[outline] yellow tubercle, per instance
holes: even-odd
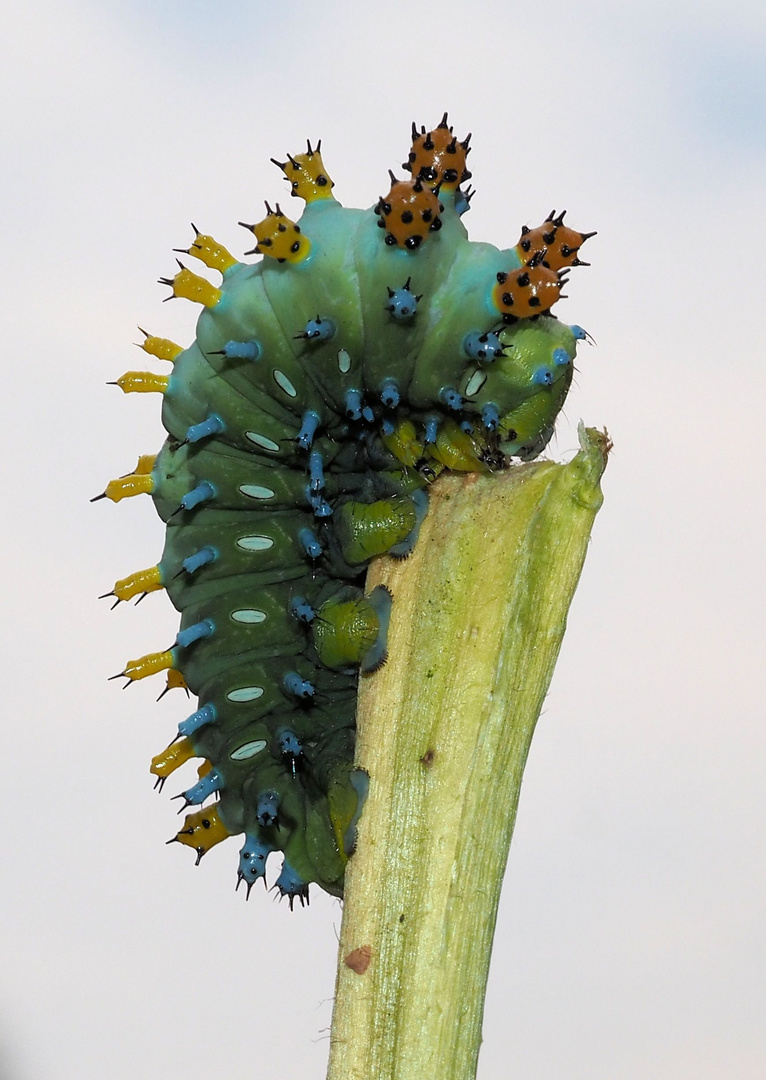
[[[121,675],[132,681],[136,681],[174,666],[174,655],[172,649],[166,651],[148,654],[138,659],[128,661]]]
[[[404,420],[397,424],[392,434],[382,436],[382,442],[398,461],[409,467],[414,467],[423,455],[423,444],[418,440],[414,424],[408,420]]]
[[[114,586],[112,595],[122,601],[126,601],[138,595],[162,589],[163,585],[159,565],[136,572],[123,579],[118,580]]]
[[[145,393],[154,392],[165,393],[169,383],[169,376],[160,375],[150,372],[128,371],[112,384],[120,387],[124,393]]]
[[[186,690],[188,695],[188,686],[181,672],[173,668],[170,668],[167,673],[167,683],[164,693],[170,690],[178,688]]]
[[[116,503],[124,498],[146,493],[151,494],[154,487],[153,477],[147,473],[135,473],[123,476],[113,480],[108,483],[104,492],[91,502],[101,498],[107,498]]]
[[[217,807],[200,810],[187,816],[184,821],[184,826],[170,842],[176,841],[191,847],[197,852],[197,865],[205,853],[217,844],[226,839],[231,835],[224,825],[219,816]]]
[[[291,187],[291,195],[303,198],[307,204],[315,201],[334,198],[332,194],[334,183],[325,170],[320,153],[321,139],[313,151],[309,142],[307,152],[293,156],[288,155],[288,160],[284,162],[271,159],[284,173]]]
[[[301,232],[300,227],[283,213],[277,203],[275,211],[266,203],[267,217],[255,225],[241,224],[255,235],[257,242],[256,247],[245,254],[262,254],[281,262],[288,261],[296,264],[306,258],[311,249],[310,241]]]
[[[223,273],[238,262],[225,247],[209,235],[200,233],[192,223],[195,234],[195,240],[186,252],[202,261],[209,268],[214,269]]]
[[[152,774],[164,779],[166,778],[191,758],[195,756],[195,752],[193,744],[189,738],[184,738],[170,744],[166,749],[152,759],[150,770]]]
[[[197,769],[198,776],[201,780],[213,768],[212,764],[208,759],[204,759]]]
[[[181,268],[174,278],[170,279],[164,278],[159,279],[160,283],[172,286],[174,298],[185,298],[209,308],[215,307],[220,300],[222,294],[220,289],[214,286],[206,279],[194,273],[179,262]]]
[[[146,475],[150,473],[154,467],[157,455],[140,455],[136,466],[133,471],[133,474],[138,475]]]
[[[172,363],[180,353],[184,351],[183,347],[168,339],[151,335],[142,329],[141,331],[145,336],[145,340],[139,345],[145,352],[158,358]]]

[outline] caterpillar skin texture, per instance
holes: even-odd
[[[414,127],[404,180],[391,173],[389,190],[367,211],[340,206],[318,146],[276,163],[305,209],[295,222],[276,204],[258,224],[243,223],[254,239],[255,262],[238,262],[222,245],[197,230],[187,253],[222,275],[217,287],[181,263],[175,277],[163,279],[173,294],[202,304],[195,340],[187,349],[145,333],[144,352],[173,365],[171,375],[127,371],[116,383],[126,392],[160,392],[166,440],[157,457],[141,456],[134,472],[109,483],[101,499],[149,493],[167,529],[159,565],[119,580],[108,595],[117,603],[164,588],[182,618],[172,647],[128,663],[121,674],[128,682],[165,671],[168,688],[185,687],[198,698],[198,707],[179,723],[178,736],[150,765],[159,786],[188,759],[201,759],[197,781],[175,797],[190,811],[173,840],[195,850],[198,862],[215,843],[241,834],[237,886],[264,880],[270,853],[285,853],[275,888],[290,901],[307,902],[310,882],[339,897],[369,779],[354,766],[355,704],[359,672],[371,674],[384,662],[391,597],[382,587],[365,596],[362,582],[369,560],[382,553],[407,557],[427,509],[429,483],[443,470],[491,472],[537,456],[547,444],[570,385],[577,343],[587,335],[551,313],[584,239],[553,212],[538,229],[524,228],[518,245],[507,250],[469,241],[461,218],[471,205],[466,164],[470,137],[458,142],[445,117],[432,132]]]

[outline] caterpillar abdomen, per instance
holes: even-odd
[[[190,758],[202,759],[196,781],[176,796],[190,811],[174,840],[195,848],[198,861],[210,847],[233,834],[243,834],[237,882],[264,879],[271,852],[285,853],[276,888],[291,899],[307,900],[310,881],[339,896],[368,780],[354,765],[355,699],[359,671],[372,673],[384,662],[391,596],[381,588],[366,597],[361,586],[366,564],[378,554],[408,555],[427,509],[427,485],[443,469],[488,472],[537,455],[545,446],[570,385],[577,342],[585,332],[560,322],[550,311],[584,239],[552,212],[540,228],[525,231],[514,249],[470,242],[462,220],[473,192],[463,190],[468,139],[459,144],[445,118],[433,132],[414,129],[406,181],[395,178],[371,210],[349,210],[336,202],[318,147],[279,163],[294,194],[308,202],[298,222],[287,217],[278,205],[252,226],[258,263],[240,263],[219,243],[198,231],[188,253],[223,275],[218,288],[180,263],[171,292],[202,304],[195,341],[187,350],[147,335],[144,351],[174,364],[170,376],[128,371],[118,382],[124,391],[163,393],[162,421],[169,436],[156,458],[142,457],[134,473],[110,483],[103,495],[114,500],[149,491],[168,530],[159,565],[118,581],[110,595],[119,601],[164,587],[182,618],[173,647],[128,663],[122,674],[130,680],[163,671],[198,698],[197,707],[179,722],[177,739],[151,763],[159,785]]]

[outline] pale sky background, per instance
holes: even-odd
[[[766,127],[766,6],[741,0],[484,2],[257,2],[34,0],[7,6],[1,18],[3,128],[2,227],[3,657],[2,887],[0,901],[0,1080],[320,1080],[324,1076],[340,905],[314,890],[311,908],[292,913],[258,888],[248,904],[233,891],[238,843],[221,844],[195,871],[190,853],[163,843],[176,829],[175,809],[153,792],[147,766],[190,709],[178,692],[155,705],[156,680],[122,692],[106,679],[129,658],[165,645],[174,635],[175,614],[161,595],[112,613],[95,599],[123,575],[157,561],[163,532],[149,500],[88,505],[88,498],[162,442],[157,398],[124,397],[103,383],[138,365],[136,324],[188,343],[196,310],[182,301],[163,305],[158,277],[174,273],[173,248],[189,244],[191,220],[241,254],[248,243],[236,220],[254,220],[285,188],[270,160],[320,137],[337,195],[347,205],[370,206],[407,154],[410,122],[434,125],[446,108],[459,136],[472,129],[475,199],[467,223],[473,238],[509,246],[554,205],[584,230],[599,230],[557,313],[593,333],[551,452],[564,459],[576,448],[576,421],[609,428],[616,446],[604,482],[605,496],[554,683],[531,751],[501,909],[486,1011],[480,1080],[762,1080],[766,1073],[766,727],[764,715],[764,266]]]

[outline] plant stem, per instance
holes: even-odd
[[[371,569],[367,585],[387,584],[394,596],[388,663],[364,683],[359,697],[357,762],[371,775],[369,797],[360,821],[358,847],[347,869],[328,1080],[472,1080],[476,1073],[485,991],[498,904],[528,749],[559,651],[569,606],[580,575],[593,520],[602,500],[599,484],[610,445],[606,434],[580,427],[581,451],[568,465],[542,462],[516,467],[498,476],[445,476],[432,486],[430,508],[413,555],[403,563],[381,558]]]

